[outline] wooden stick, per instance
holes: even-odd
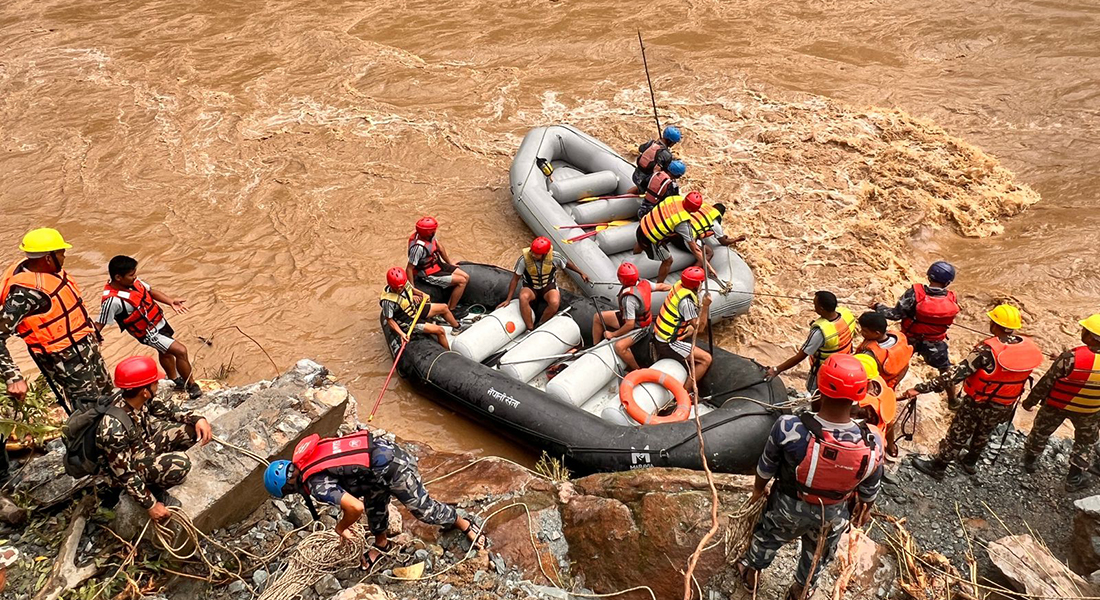
[[[86,525],[86,517],[91,513],[95,496],[86,496],[77,507],[73,514],[73,519],[68,528],[58,554],[46,583],[33,600],[56,600],[64,593],[74,588],[81,583],[92,577],[99,571],[99,567],[94,563],[80,567],[76,567],[75,560],[80,545],[80,541]]]

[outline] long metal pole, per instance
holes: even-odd
[[[651,102],[658,134],[657,140],[659,140],[662,134],[655,99],[655,94],[649,71],[645,53],[645,48],[640,30],[638,30],[638,37],[645,71],[651,97]]]

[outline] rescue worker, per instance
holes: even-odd
[[[159,360],[169,379],[173,380],[177,389],[186,391],[191,399],[199,398],[203,393],[194,380],[187,349],[182,343],[174,338],[175,332],[165,317],[158,303],[171,306],[177,315],[189,312],[184,300],[172,298],[139,279],[136,273],[137,261],[129,256],[118,255],[112,258],[108,265],[109,281],[104,287],[101,308],[94,327],[100,332],[111,321],[116,322],[122,331],[129,333],[142,344],[155,349],[158,353]]]
[[[680,130],[674,126],[666,126],[662,132],[660,140],[650,140],[640,145],[638,149],[639,155],[636,161],[636,168],[633,175],[634,188],[627,193],[633,193],[646,189],[649,179],[657,168],[666,169],[673,159],[671,148],[682,139]]]
[[[672,160],[666,169],[657,168],[647,182],[643,199],[636,216],[641,219],[666,198],[680,195],[680,190],[677,181],[686,173],[686,166],[681,160]]]
[[[817,291],[814,297],[814,311],[820,316],[812,322],[809,334],[803,345],[793,356],[777,366],[768,368],[767,377],[774,377],[792,368],[800,363],[807,357],[811,357],[811,366],[807,381],[807,391],[812,394],[818,389],[817,374],[819,368],[832,354],[852,354],[854,337],[857,330],[856,319],[847,308],[839,307],[836,295],[828,291]]]
[[[708,259],[713,256],[713,247],[722,246],[731,246],[745,239],[743,235],[736,238],[731,238],[723,231],[722,220],[726,210],[725,205],[720,203],[714,204],[704,202],[699,211],[691,214],[691,223],[695,239],[704,241],[707,247]],[[690,250],[681,238],[673,240],[681,249]]]
[[[65,251],[71,247],[55,229],[42,228],[30,231],[23,238],[19,248],[27,256],[8,267],[0,280],[0,372],[4,379],[7,393],[20,402],[27,396],[28,386],[7,347],[7,341],[14,332],[23,339],[33,360],[47,379],[60,404],[69,412],[79,409],[85,401],[110,394],[113,387],[99,347],[98,338],[76,282],[64,271]],[[6,479],[9,465],[4,447],[5,436],[0,436],[0,480]]]
[[[690,360],[694,363],[695,380],[702,380],[712,363],[712,355],[698,346],[693,347],[691,340],[695,330],[707,326],[706,320],[701,318],[698,295],[698,291],[706,276],[700,267],[689,267],[682,272],[680,281],[672,287],[658,313],[654,323],[653,357],[655,361],[665,358],[671,358],[685,364]],[[702,300],[703,314],[711,301],[709,294]],[[694,387],[690,378],[685,383],[686,390],[691,392]]]
[[[510,303],[517,285],[522,277],[523,285],[519,295],[521,316],[529,332],[535,328],[534,307],[539,301],[545,301],[546,307],[538,323],[545,322],[556,314],[560,305],[560,293],[556,285],[556,274],[559,269],[569,269],[579,274],[584,282],[590,281],[589,276],[564,256],[555,253],[551,242],[548,238],[540,236],[534,239],[529,248],[524,249],[515,265],[505,300],[496,308],[502,308]]]
[[[870,302],[869,307],[889,320],[901,321],[901,329],[916,353],[920,355],[928,365],[944,373],[951,365],[948,350],[947,337],[948,331],[960,309],[954,292],[946,289],[956,276],[956,268],[944,261],[935,261],[927,270],[928,284],[915,284],[901,296],[893,308],[877,302]]]
[[[882,438],[878,432],[851,417],[852,404],[863,400],[867,393],[868,379],[862,364],[852,355],[834,354],[821,367],[819,377],[821,404],[819,412],[781,416],[774,425],[759,460],[751,502],[762,497],[770,480],[777,479],[768,495],[767,506],[755,528],[750,547],[738,567],[745,588],[752,593],[757,587],[760,572],[772,563],[778,550],[787,543],[801,537],[801,553],[793,583],[785,597],[789,600],[808,598],[822,568],[832,561],[840,537],[850,523],[858,528],[865,523],[878,493],[883,473]],[[825,533],[823,550],[812,573],[819,536]],[[848,501],[855,497],[850,511]]]
[[[695,243],[695,235],[691,225],[691,215],[699,210],[703,203],[702,195],[697,192],[691,192],[686,197],[670,196],[657,207],[641,218],[636,233],[636,243],[632,254],[645,253],[649,259],[661,262],[656,282],[663,284],[671,268],[673,260],[669,245],[673,237],[680,236],[696,256],[698,261],[702,263],[702,252]]]
[[[1000,424],[1011,419],[1017,402],[1031,373],[1042,361],[1042,352],[1030,338],[1016,334],[1023,324],[1018,308],[1003,303],[989,312],[991,337],[979,343],[963,361],[932,380],[918,384],[905,392],[905,398],[911,399],[922,393],[939,392],[960,382],[965,382],[960,406],[954,416],[936,454],[929,459],[914,459],[914,467],[935,479],[942,479],[948,465],[959,458],[960,451],[966,448],[967,452],[960,462],[964,470],[970,475],[977,474],[977,464],[993,430]]]
[[[446,304],[428,302],[424,310],[420,310],[421,303],[426,301],[426,295],[409,284],[405,271],[398,267],[392,267],[387,273],[387,285],[380,297],[381,316],[385,322],[404,342],[408,342],[407,328],[416,320],[416,325],[411,333],[422,333],[433,336],[445,350],[449,350],[449,344],[445,330],[440,326],[426,321],[433,317],[442,316],[456,334],[461,331],[461,327]]]
[[[408,281],[415,282],[417,273],[422,275],[426,283],[446,289],[453,288],[447,304],[451,311],[455,311],[469,281],[469,275],[452,263],[445,249],[435,236],[439,225],[433,217],[427,216],[417,220],[414,233],[410,237],[408,243],[408,262],[405,270]]]
[[[852,406],[852,418],[861,419],[884,436],[885,442],[888,450],[890,442],[888,435],[897,413],[896,393],[886,383],[882,378],[875,359],[867,354],[857,354],[856,358],[863,366],[868,378],[868,391],[865,398]]]
[[[1023,466],[1028,473],[1035,473],[1038,458],[1042,453],[1051,434],[1067,419],[1074,425],[1074,443],[1070,456],[1065,488],[1068,493],[1078,491],[1090,485],[1090,479],[1086,473],[1090,466],[1094,446],[1100,436],[1100,313],[1079,322],[1082,327],[1080,337],[1082,345],[1062,353],[1033,388],[1021,406],[1028,411],[1041,404],[1024,447]]]
[[[878,371],[886,385],[895,390],[908,371],[914,348],[909,344],[905,335],[897,331],[888,331],[886,318],[878,312],[864,312],[858,319],[862,341],[856,349],[856,354],[866,354],[874,359]]]
[[[108,410],[99,422],[96,432],[96,442],[112,485],[126,492],[157,522],[170,516],[164,502],[164,494],[167,489],[182,482],[192,466],[185,451],[196,443],[207,444],[213,437],[212,428],[205,418],[188,411],[156,395],[160,374],[152,357],[137,356],[124,359],[115,369],[115,382],[120,390],[108,400],[117,411]]]
[[[592,344],[597,344],[605,339],[609,340],[625,336],[614,342],[614,350],[630,371],[641,369],[630,348],[640,342],[647,344],[650,338],[653,319],[651,308],[651,296],[654,291],[665,292],[672,290],[672,286],[663,283],[654,285],[645,279],[641,279],[635,264],[628,262],[624,262],[618,267],[617,276],[622,287],[618,295],[618,311],[602,311],[593,316],[592,329]],[[634,335],[626,336],[631,331]]]
[[[313,498],[341,509],[342,515],[335,528],[336,533],[349,540],[355,540],[352,528],[366,511],[368,526],[376,541],[363,556],[363,567],[369,571],[393,547],[386,534],[389,524],[389,506],[391,497],[396,497],[418,520],[431,525],[452,526],[465,533],[473,546],[481,548],[481,528],[471,520],[459,515],[455,507],[432,499],[422,483],[415,458],[395,443],[362,430],[342,437],[321,439],[316,433],[299,442],[291,460],[276,460],[267,467],[264,477],[265,489],[277,499],[293,493],[302,494],[311,508]]]

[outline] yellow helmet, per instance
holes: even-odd
[[[1100,313],[1094,314],[1086,319],[1079,321],[1080,325],[1094,335],[1100,337]]]
[[[1006,304],[1001,304],[996,307],[987,313],[988,317],[995,323],[1009,330],[1019,330],[1022,326],[1022,319],[1019,311],[1016,307]]]
[[[866,354],[858,354],[855,358],[862,364],[869,380],[877,378],[879,375],[879,371],[877,363],[873,357]]]
[[[45,253],[59,250],[72,248],[57,230],[50,228],[40,228],[29,231],[23,238],[19,249],[24,252],[29,253]]]

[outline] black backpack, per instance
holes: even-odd
[[[108,396],[73,413],[63,427],[62,438],[65,448],[64,466],[66,474],[75,478],[79,478],[98,474],[103,468],[101,453],[96,441],[99,425],[103,418],[108,414],[122,423],[128,437],[132,437],[135,428],[132,419],[124,409],[114,405],[114,396]]]

